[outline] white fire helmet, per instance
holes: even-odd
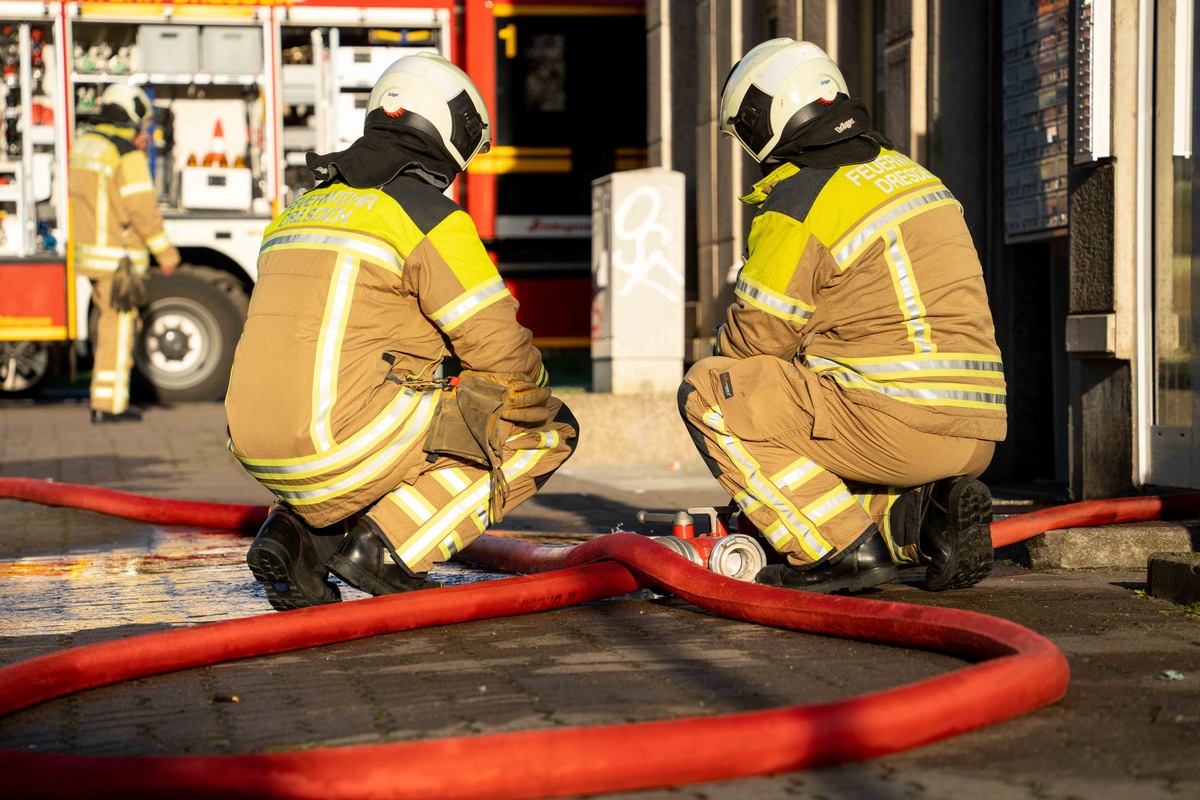
[[[789,38],[776,38],[760,44],[748,52],[732,69],[723,88],[719,106],[719,126],[722,133],[736,138],[756,161],[762,162],[785,136],[803,124],[823,114],[840,94],[848,96],[845,80],[838,67],[820,47],[808,42],[798,42]]]
[[[379,108],[396,123],[412,127],[432,137],[463,170],[478,153],[490,150],[490,119],[488,111],[477,88],[465,72],[440,55],[429,53],[421,53],[401,58],[388,67],[376,83],[368,100],[367,115]]]
[[[99,99],[99,105],[102,107],[106,105],[118,107],[127,114],[134,125],[141,127],[151,119],[153,112],[153,107],[149,98],[141,88],[131,85],[118,83],[110,85],[104,90]]]

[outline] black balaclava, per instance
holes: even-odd
[[[862,101],[839,94],[826,112],[800,126],[790,133],[785,130],[784,136],[761,165],[764,176],[775,170],[781,163],[790,162],[802,167],[832,169],[842,166],[869,162],[878,156],[883,147],[891,148],[894,144],[882,134],[871,129],[872,122],[868,111]]]
[[[441,190],[446,189],[461,170],[441,145],[430,136],[408,125],[396,122],[380,108],[368,113],[364,134],[345,150],[325,155],[309,152],[306,157],[306,165],[320,181],[336,178],[355,188],[380,188],[402,174],[417,178]]]

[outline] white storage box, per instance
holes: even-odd
[[[400,57],[415,51],[408,48],[376,47],[339,47],[336,51],[334,70],[336,84],[343,88],[371,88],[387,67]]]
[[[138,29],[137,40],[137,70],[149,73],[183,74],[200,72],[199,37],[199,27],[190,25],[143,25]]]
[[[311,108],[316,104],[317,84],[317,76],[316,67],[311,64],[283,64],[282,69],[282,104],[286,106],[306,106]]]
[[[233,75],[260,75],[263,70],[263,55],[262,28],[256,27],[205,26],[200,32],[201,67],[203,71],[214,74]]]
[[[181,206],[186,209],[205,210],[235,210],[246,211],[251,209],[252,193],[252,181],[250,169],[242,168],[220,168],[186,167],[182,170],[181,193]]]
[[[370,93],[343,93],[338,95],[334,113],[333,129],[337,138],[336,149],[340,149],[348,146],[363,135],[366,113]]]
[[[0,254],[7,255],[25,255],[24,238],[20,215],[15,212],[0,210]]]

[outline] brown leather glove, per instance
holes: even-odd
[[[110,293],[110,305],[118,312],[128,312],[145,304],[147,300],[145,275],[136,271],[131,260],[128,256],[123,256],[115,270]]]
[[[496,387],[503,389],[499,411],[499,419],[528,424],[543,424],[549,420],[549,411],[547,402],[551,395],[550,387],[540,387],[529,381],[521,373],[492,373],[467,371],[460,376],[459,387],[465,382],[469,383],[470,390],[490,397],[496,394]]]

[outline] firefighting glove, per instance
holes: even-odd
[[[115,271],[111,287],[110,302],[112,308],[121,313],[128,312],[144,305],[147,300],[145,275],[134,269],[131,259],[127,255],[122,257]]]
[[[445,396],[426,437],[424,451],[433,455],[450,455],[488,468],[492,476],[489,514],[493,522],[498,522],[510,489],[502,469],[505,426],[500,425],[501,420],[537,425],[547,421],[550,413],[546,403],[550,396],[550,389],[531,384],[522,375],[513,373],[484,373],[468,371],[462,374],[454,390]]]
[[[470,381],[473,391],[485,391],[490,394],[496,391],[493,387],[501,387],[503,391],[499,414],[500,419],[531,425],[540,425],[549,421],[549,409],[547,402],[551,395],[550,387],[540,387],[529,381],[521,373],[494,373],[467,371],[460,376],[459,387],[466,381]]]

